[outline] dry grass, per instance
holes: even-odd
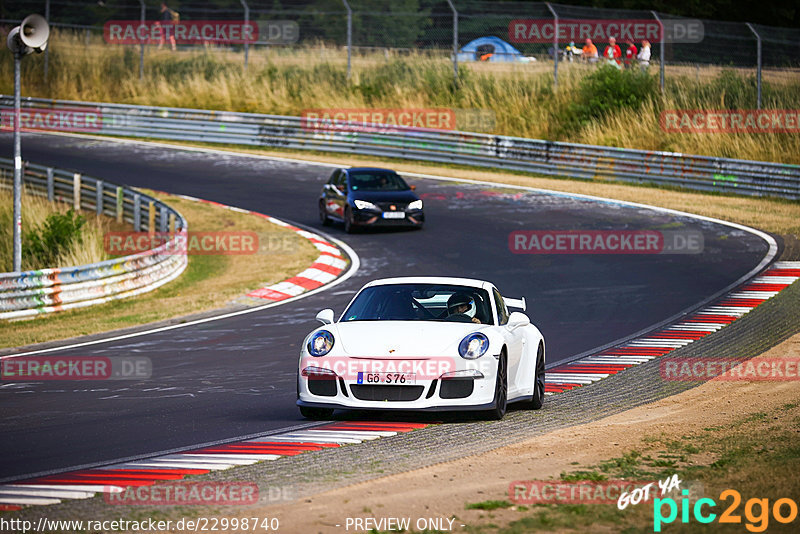
[[[87,220],[81,231],[82,243],[74,243],[72,247],[60,254],[57,263],[53,265],[41,265],[32,258],[23,255],[22,270],[29,270],[80,265],[102,261],[111,258],[103,249],[103,235],[115,227],[115,222],[108,217],[98,216],[94,213],[83,210],[79,213]],[[13,207],[13,195],[10,189],[0,187],[0,272],[11,272],[13,268],[13,237],[12,233]],[[41,226],[51,213],[65,213],[73,206],[62,202],[49,202],[43,196],[23,193],[22,202],[23,234]]]
[[[203,49],[172,51],[147,47],[144,82],[138,79],[139,52],[137,47],[104,45],[96,35],[87,46],[82,35],[56,31],[51,44],[51,80],[43,84],[41,56],[32,56],[24,61],[24,93],[41,97],[297,115],[307,108],[414,108],[437,107],[493,110],[496,115],[495,133],[568,141],[792,163],[800,163],[800,136],[787,134],[665,134],[657,124],[661,109],[755,108],[755,88],[752,69],[727,70],[733,77],[722,81],[720,67],[668,66],[666,96],[655,90],[641,109],[622,108],[583,126],[563,127],[581,80],[596,68],[578,63],[561,63],[558,90],[554,91],[550,64],[544,60],[533,64],[461,64],[461,84],[456,90],[452,82],[452,65],[446,57],[420,53],[404,54],[378,52],[354,56],[352,78],[346,79],[346,55],[340,47],[258,48],[251,50],[249,68],[244,72],[242,54],[225,49]],[[800,103],[800,82],[796,72],[764,71],[764,108],[796,109]],[[10,92],[11,64],[8,55],[0,57],[0,91]],[[649,74],[658,76],[655,64]]]
[[[306,268],[318,255],[318,251],[305,239],[297,236],[295,232],[277,226],[260,217],[231,211],[223,208],[147,191],[152,195],[170,204],[185,216],[191,231],[253,231],[259,235],[260,249],[256,255],[189,255],[189,267],[178,279],[152,292],[130,299],[125,299],[80,310],[69,311],[24,321],[0,322],[0,347],[13,347],[103,332],[230,306],[233,301],[250,291],[285,279]]]

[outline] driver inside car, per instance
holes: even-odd
[[[460,322],[471,322],[480,324],[482,322],[476,317],[470,317],[466,313],[470,310],[474,303],[473,298],[466,293],[455,293],[449,297],[447,302],[448,316],[448,320]]]

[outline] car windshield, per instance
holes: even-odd
[[[405,191],[410,189],[404,180],[397,174],[389,172],[371,171],[361,171],[359,172],[354,172],[350,174],[350,186],[352,191]]]
[[[361,291],[345,312],[341,320],[345,322],[356,321],[377,321],[382,320],[468,322],[486,324],[493,324],[493,320],[488,292],[482,289],[468,286],[436,284],[394,284],[373,286]]]

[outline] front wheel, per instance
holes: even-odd
[[[537,355],[534,389],[531,401],[529,405],[530,408],[536,410],[541,409],[543,405],[545,394],[545,359],[544,346],[540,342]]]
[[[353,217],[352,212],[349,207],[345,209],[344,224],[344,228],[346,233],[350,234],[354,233],[356,229],[353,221]]]
[[[308,419],[315,420],[326,420],[331,418],[333,414],[334,410],[326,408],[320,408],[300,406],[299,409],[302,416]]]
[[[506,359],[505,352],[502,352],[498,364],[494,401],[495,407],[491,410],[487,411],[485,415],[488,420],[501,420],[507,412],[507,382]]]

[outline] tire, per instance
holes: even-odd
[[[325,226],[329,226],[331,224],[331,220],[325,208],[324,201],[321,200],[319,203],[319,216],[321,224]]]
[[[333,414],[334,410],[326,408],[319,408],[300,406],[299,409],[302,416],[308,419],[315,420],[326,420],[331,418]]]
[[[344,220],[344,228],[346,233],[351,234],[355,233],[356,229],[353,223],[352,218],[352,213],[349,207],[345,209]]]
[[[530,409],[537,410],[541,409],[543,405],[545,396],[544,392],[545,384],[545,359],[544,346],[540,342],[537,355],[535,381],[533,394],[529,406]]]
[[[508,404],[507,399],[507,366],[505,349],[501,354],[498,364],[494,400],[495,407],[491,410],[487,411],[485,415],[488,420],[501,420],[506,413]]]

